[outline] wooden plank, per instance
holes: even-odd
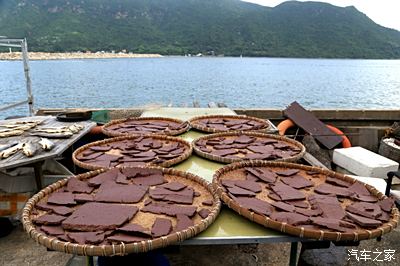
[[[303,157],[303,159],[311,165],[313,166],[320,167],[324,169],[328,169],[329,171],[329,168],[327,167],[316,158],[312,155],[310,153],[306,152]]]
[[[338,135],[325,126],[325,124],[320,121],[314,114],[306,110],[299,104],[295,101],[289,105],[289,107],[284,110],[284,114],[290,119],[298,126],[307,132],[316,139],[324,146],[329,149],[333,148],[342,142],[342,138]]]
[[[38,162],[43,161],[50,158],[54,158],[59,156],[79,139],[90,131],[90,129],[97,124],[91,121],[73,122],[62,122],[58,121],[55,117],[47,116],[34,116],[34,117],[15,119],[10,120],[0,121],[0,125],[1,124],[9,123],[15,121],[39,120],[43,121],[40,127],[53,127],[68,126],[74,124],[81,124],[84,128],[69,138],[65,139],[49,139],[56,145],[53,149],[49,151],[44,151],[40,149],[37,154],[32,157],[27,157],[20,151],[16,154],[5,159],[0,159],[0,169],[5,169],[12,168],[24,165],[29,165]],[[31,141],[36,142],[40,140],[40,137],[34,136],[30,136],[29,131],[22,134],[24,135],[19,136],[4,138],[0,138],[0,144],[4,144],[8,143],[24,141]]]

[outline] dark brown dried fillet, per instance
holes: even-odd
[[[328,218],[337,219],[339,220],[345,217],[346,213],[345,212],[341,206],[337,198],[333,196],[328,196],[316,195],[316,194],[308,197],[308,200],[313,208],[316,209],[321,209],[323,213],[321,217]]]
[[[227,190],[232,194],[236,196],[247,196],[252,197],[256,195],[256,193],[252,192],[252,191],[235,186],[236,187],[227,187]]]
[[[118,172],[116,179],[115,178],[116,183],[121,184],[130,184],[130,183],[126,176],[120,172]]]
[[[326,228],[341,232],[345,232],[349,230],[341,226],[340,225],[340,220],[336,219],[328,218],[315,217],[311,218],[311,222],[316,225],[326,227]]]
[[[287,201],[286,203],[290,204],[296,207],[303,208],[308,208],[309,206],[309,204],[305,201],[299,201],[301,200],[297,201],[295,200],[293,201]]]
[[[375,219],[381,215],[382,211],[379,205],[371,203],[363,202],[356,202],[346,207],[346,211],[350,212],[354,214],[360,215],[368,218]]]
[[[112,181],[109,181],[102,184],[94,197],[95,201],[101,202],[122,203],[137,203],[143,198],[147,191],[147,187],[140,186],[131,184],[132,185],[123,185],[117,184]]]
[[[60,226],[54,226],[44,225],[39,228],[44,232],[49,235],[56,236],[60,235],[64,235],[64,229]]]
[[[88,183],[86,181],[82,181],[75,178],[76,177],[71,177],[68,181],[66,188],[66,191],[80,193],[91,193],[94,189],[93,187],[89,187]]]
[[[271,189],[277,194],[278,194],[282,201],[290,200],[300,200],[305,199],[305,195],[302,192],[295,189],[289,186],[282,183],[283,182],[278,182],[272,185],[271,184]]]
[[[370,196],[371,194],[365,186],[361,183],[357,181],[354,183],[349,187],[348,188],[349,191],[353,192],[358,195],[361,196],[361,195]]]
[[[363,227],[377,227],[381,225],[383,223],[377,220],[364,217],[347,212],[347,217],[348,217],[356,223]]]
[[[271,216],[269,217],[273,220],[284,223],[287,223],[295,226],[298,225],[308,224],[310,222],[309,217],[297,213],[281,212],[273,212]]]
[[[145,228],[139,224],[131,223],[129,224],[127,224],[122,227],[117,228],[117,231],[123,232],[123,233],[136,235],[140,236],[151,237],[151,233],[149,229]]]
[[[394,199],[389,197],[384,199],[380,201],[378,202],[380,203],[378,203],[382,210],[386,212],[390,212],[394,204]]]
[[[376,197],[372,195],[356,195],[352,198],[363,202],[365,202],[374,203],[378,201],[377,197]]]
[[[253,152],[257,153],[266,154],[271,154],[274,149],[274,147],[272,146],[258,146],[251,145],[247,146],[247,148],[248,149]]]
[[[102,155],[104,153],[100,152],[94,152],[90,154],[86,155],[85,156],[85,152],[81,152],[83,153],[77,155],[77,159],[84,161],[89,160],[95,159]]]
[[[104,182],[109,181],[114,181],[116,178],[119,172],[119,168],[115,168],[95,176],[89,179],[88,182],[89,186],[93,186],[96,187],[100,185]]]
[[[281,197],[280,199],[279,195],[272,191],[269,191],[268,193],[268,197],[276,201],[281,201]]]
[[[66,219],[66,217],[60,215],[52,214],[45,214],[41,216],[33,219],[33,222],[37,224],[46,225],[57,225],[61,223],[62,221]]]
[[[164,178],[162,174],[156,174],[152,175],[143,177],[136,177],[132,179],[131,179],[134,184],[148,186],[160,185],[165,183],[166,182],[167,182]]]
[[[281,210],[288,212],[293,212],[295,211],[295,207],[292,205],[279,201],[277,202],[270,202],[271,205]]]
[[[74,210],[71,208],[64,206],[60,206],[48,204],[43,202],[40,202],[34,206],[38,209],[47,211],[51,211],[56,214],[65,216],[71,214]]]
[[[376,219],[383,222],[388,222],[390,220],[390,216],[389,213],[385,212],[382,212],[381,216],[377,217]]]
[[[337,178],[335,178],[328,176],[326,180],[326,183],[328,183],[342,187],[347,187],[351,186],[351,183],[347,182],[343,180],[341,180]]]
[[[104,240],[105,234],[103,231],[98,231],[100,232],[69,232],[65,234],[70,238],[70,239],[79,244],[96,244],[100,243]]]
[[[250,137],[246,135],[240,135],[240,136],[235,138],[234,141],[235,143],[244,144],[248,144],[252,143],[255,139],[254,137]]]
[[[284,183],[294,188],[299,189],[312,186],[315,184],[313,182],[300,175],[295,175],[293,176],[283,177],[282,176],[280,180]]]
[[[214,155],[221,156],[225,156],[235,154],[237,153],[237,151],[233,149],[225,149],[221,150],[215,150],[211,152]]]
[[[198,213],[202,219],[204,219],[211,213],[210,210],[209,210],[205,208],[204,208],[199,211],[198,212]]]
[[[213,205],[213,201],[211,200],[204,200],[202,203],[203,205],[208,206],[212,206]]]
[[[94,201],[94,196],[90,194],[74,194],[74,198],[76,202],[80,203],[85,202],[90,202]]]
[[[243,207],[260,214],[265,215],[270,215],[273,211],[273,207],[267,202],[256,198],[240,197],[236,197],[236,201]]]
[[[306,216],[310,217],[314,216],[318,216],[322,214],[322,210],[320,209],[308,209],[300,208],[296,208],[295,211],[297,213],[299,213]]]
[[[181,231],[186,229],[194,225],[194,222],[188,216],[181,214],[179,214],[175,217],[177,217],[177,223],[175,228],[174,231]]]
[[[57,192],[50,195],[47,201],[47,203],[59,205],[74,205],[76,204],[73,193],[69,192]]]
[[[241,188],[243,188],[249,190],[253,192],[258,193],[262,191],[262,188],[260,184],[256,182],[247,180],[237,180],[236,182],[235,180],[235,185]]]
[[[296,169],[286,169],[288,170],[283,170],[275,171],[275,173],[281,176],[291,176],[296,174],[300,172],[300,170]]]
[[[178,214],[183,214],[188,216],[191,217],[195,214],[197,208],[194,206],[184,206],[173,204],[159,203],[151,202],[151,203],[141,209],[141,211],[146,212],[148,212],[158,214],[164,214],[170,216],[175,216]]]
[[[187,185],[174,181],[176,182],[170,182],[166,184],[160,186],[160,187],[165,188],[169,190],[175,191],[179,191],[187,187]]]
[[[245,168],[246,172],[247,171],[261,180],[267,183],[274,183],[276,180],[277,175],[275,173],[268,169],[256,168]]]
[[[156,218],[151,230],[152,236],[155,238],[167,235],[172,231],[172,225],[171,220],[163,218]]]
[[[331,185],[329,184],[324,183],[320,185],[315,187],[314,190],[315,192],[326,195],[333,194],[338,196],[349,197],[354,195],[354,192],[349,191],[347,188],[340,187]]]
[[[133,216],[138,212],[138,207],[125,205],[105,203],[90,202],[84,204],[77,209],[72,215],[62,222],[62,227],[67,230],[90,231],[111,230],[116,228],[133,218]]]
[[[90,149],[90,150],[98,152],[103,152],[108,151],[112,148],[109,146],[93,146],[89,147]]]

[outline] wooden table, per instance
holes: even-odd
[[[0,121],[0,125],[18,121],[24,121],[39,120],[44,121],[36,127],[53,127],[68,126],[74,124],[82,125],[84,128],[69,138],[59,139],[50,139],[55,145],[52,150],[48,151],[39,150],[37,154],[31,157],[27,157],[20,151],[13,155],[5,159],[0,159],[0,170],[18,167],[21,166],[33,166],[35,173],[35,177],[38,190],[42,188],[42,181],[43,175],[42,166],[43,162],[47,159],[58,157],[66,150],[82,137],[90,131],[90,129],[97,125],[95,123],[90,121],[72,122],[61,122],[52,116],[35,116],[31,117],[28,117],[16,119],[4,120]],[[19,136],[0,138],[0,144],[4,144],[22,141],[31,141],[36,142],[40,140],[40,137],[29,135],[30,130],[29,130]]]
[[[305,241],[305,239],[282,233],[281,232],[266,228],[247,219],[241,216],[227,207],[223,206],[220,213],[215,221],[204,231],[195,237],[184,241],[180,245],[205,245],[228,244],[276,243],[279,242],[291,242],[291,248],[289,265],[297,265],[297,254],[298,242]],[[236,113],[230,109],[226,108],[160,108],[146,111],[141,115],[144,117],[167,117],[187,120],[194,116],[219,114],[228,115],[235,115]],[[211,183],[214,172],[225,165],[223,164],[211,161],[193,154],[188,159],[174,167],[180,170],[190,172],[199,176]],[[190,142],[205,134],[198,131],[191,130],[185,134],[178,136]]]

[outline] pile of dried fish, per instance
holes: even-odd
[[[40,141],[34,142],[36,141],[30,141],[14,142],[9,144],[1,145],[0,146],[0,159],[5,159],[15,154],[19,151],[23,151],[22,152],[25,156],[30,157],[34,156],[38,151],[40,147],[44,150],[47,151],[51,150],[55,145],[53,142],[45,138],[41,138]]]
[[[43,137],[50,138],[68,138],[70,137],[84,128],[82,125],[76,124],[74,124],[69,126],[51,127],[43,127],[37,128],[34,130],[32,130],[30,135]]]
[[[5,124],[0,124],[0,138],[4,137],[8,137],[21,135],[26,131],[35,127],[41,123],[43,122],[40,120],[33,120],[31,121],[16,121]]]

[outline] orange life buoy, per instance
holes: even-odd
[[[102,133],[102,126],[96,126],[92,128],[89,133],[93,135],[103,134]]]
[[[342,143],[341,143],[343,148],[347,148],[351,147],[351,143],[349,139],[345,136],[343,132],[337,128],[331,125],[326,125],[330,130],[339,135],[341,135],[342,139]],[[287,129],[294,126],[295,125],[292,120],[288,119],[285,120],[279,123],[277,127],[279,131],[279,135],[284,135]]]

